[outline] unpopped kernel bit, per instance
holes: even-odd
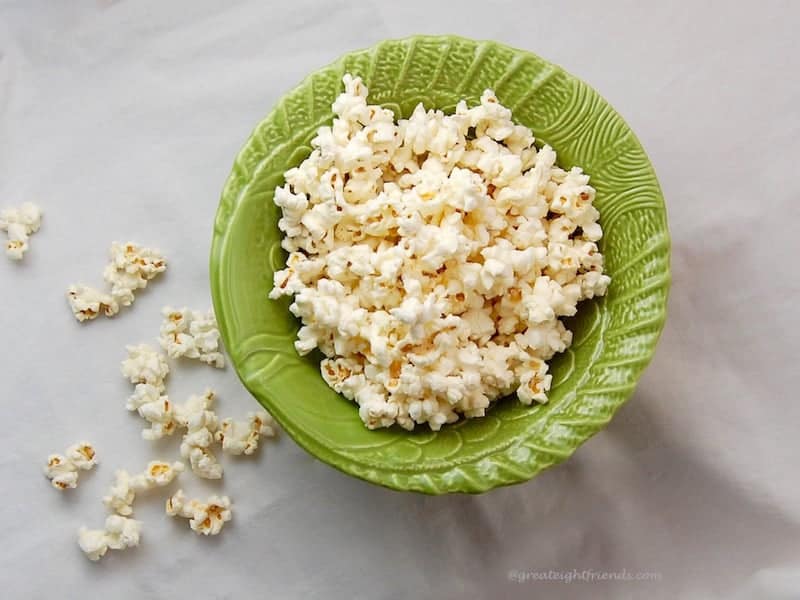
[[[178,516],[190,519],[189,523],[192,530],[202,535],[218,535],[222,529],[224,524],[232,518],[231,501],[227,496],[210,496],[206,502],[195,500],[188,500],[182,490],[178,491],[166,501],[166,513],[170,516]]]
[[[560,319],[576,314],[579,301],[605,294],[609,282],[597,244],[602,235],[589,178],[578,166],[567,171],[556,166],[556,153],[547,145],[537,149],[531,130],[518,124],[490,89],[484,92],[477,107],[459,101],[452,115],[418,105],[409,118],[395,122],[393,111],[367,103],[367,90],[360,78],[344,75],[345,91],[333,103],[334,124],[319,129],[308,159],[285,173],[286,184],[275,189],[274,202],[281,210],[282,247],[289,253],[286,268],[275,273],[271,298],[294,296],[289,310],[303,321],[294,345],[301,356],[318,348],[326,357],[321,364],[322,377],[336,391],[358,404],[360,417],[370,429],[398,424],[407,429],[426,422],[433,431],[462,417],[482,417],[492,401],[515,391],[522,403],[546,402],[551,379],[545,362],[571,345],[572,335]]]
[[[11,259],[21,260],[28,249],[29,236],[38,231],[41,225],[42,213],[41,209],[33,203],[27,202],[16,208],[11,208],[0,211],[0,231],[7,231],[8,241],[6,245],[6,253]]]

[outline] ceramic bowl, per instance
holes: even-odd
[[[663,198],[653,169],[637,138],[617,112],[589,85],[536,55],[489,41],[475,41],[452,36],[420,36],[383,42],[371,48],[353,52],[316,71],[283,96],[254,131],[235,160],[216,215],[211,260],[211,280],[214,305],[227,351],[242,382],[295,440],[310,453],[346,473],[391,488],[429,493],[478,492],[531,479],[540,471],[569,457],[581,444],[604,427],[630,395],[652,355],[664,323],[669,281],[669,238]],[[465,420],[433,432],[421,425],[413,433],[397,428],[369,431],[360,420],[356,406],[330,389],[319,374],[320,354],[299,357],[292,346],[299,323],[288,311],[289,300],[268,300],[274,271],[283,268],[286,255],[280,248],[279,211],[272,201],[275,187],[283,183],[283,173],[307,157],[317,128],[332,121],[331,103],[342,90],[342,74],[360,75],[369,89],[369,99],[406,118],[418,103],[450,112],[461,98],[474,106],[485,88],[493,89],[501,103],[512,109],[515,120],[531,128],[539,144],[551,144],[563,169],[579,164],[591,177],[604,232],[601,247],[612,282],[606,297],[580,303],[578,315],[567,322],[575,337],[571,348],[551,361],[553,384],[547,405],[525,406],[512,396],[498,401],[483,418]]]

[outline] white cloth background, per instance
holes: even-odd
[[[800,194],[794,178],[800,153],[799,3],[793,2],[463,2],[126,0],[0,0],[0,206],[35,200],[47,213],[23,265],[0,258],[0,401],[7,426],[0,437],[0,595],[4,598],[362,598],[366,599],[423,598],[800,598],[800,503],[797,374]],[[140,421],[122,407],[129,388],[117,371],[124,345],[156,337],[162,304],[210,306],[207,266],[212,217],[232,160],[250,132],[279,96],[309,72],[350,50],[411,33],[451,33],[528,48],[587,80],[613,104],[636,131],[656,167],[668,206],[674,249],[669,319],[660,346],[636,393],[611,424],[564,464],[525,484],[475,497],[427,497],[393,492],[352,479],[310,458],[286,436],[253,459],[225,460],[226,478],[216,486],[184,474],[183,489],[196,494],[222,490],[235,500],[235,518],[218,539],[201,538],[162,512],[163,493],[137,501],[136,516],[146,523],[141,547],[90,564],[75,545],[78,525],[100,526],[106,513],[100,501],[115,468],[139,469],[151,458],[176,456],[177,439],[152,446],[140,439]],[[115,238],[160,246],[168,255],[171,269],[118,318],[77,325],[62,295],[71,282],[99,283],[108,247]],[[39,470],[45,457],[84,437],[96,443],[103,464],[67,494],[51,490]],[[178,369],[169,383],[175,398],[216,385],[222,414],[242,414],[255,406],[230,369],[221,373],[200,365]],[[517,582],[525,572],[548,571],[658,572],[657,582]]]

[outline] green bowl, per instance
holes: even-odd
[[[244,385],[304,449],[341,471],[390,488],[436,494],[452,492],[482,492],[495,487],[524,481],[570,456],[580,444],[604,427],[632,392],[641,373],[650,360],[664,323],[669,281],[669,237],[662,195],[653,169],[637,138],[616,111],[588,85],[534,54],[489,41],[480,42],[453,36],[419,36],[382,42],[371,48],[351,53],[313,73],[283,97],[265,119],[259,123],[234,162],[216,216],[211,259],[211,282],[215,310],[230,358]],[[612,281],[606,298],[582,303],[568,325],[575,332],[572,348],[552,360],[553,385],[547,405],[525,406],[512,397],[502,399],[482,418],[465,420],[433,433],[422,426],[412,433],[398,428],[370,431],[361,423],[356,406],[330,389],[319,374],[319,356],[298,357],[292,345],[300,323],[288,312],[288,299],[268,301],[274,271],[283,268],[286,256],[280,247],[279,211],[272,201],[274,188],[283,183],[283,173],[306,158],[318,127],[332,122],[331,104],[343,88],[341,78],[346,71],[362,77],[369,89],[369,99],[407,118],[417,103],[451,112],[461,98],[475,105],[485,87],[493,89],[501,103],[513,110],[514,120],[531,128],[538,142],[552,145],[563,168],[579,165],[590,175],[605,234],[601,246]]]

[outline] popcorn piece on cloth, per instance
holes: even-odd
[[[125,470],[117,470],[115,473],[115,479],[107,495],[102,498],[103,504],[110,510],[124,516],[132,514],[133,510],[132,506],[136,493],[136,489],[134,486],[134,478]]]
[[[166,270],[167,263],[165,258],[158,250],[142,247],[130,242],[125,244],[113,242],[110,250],[111,258],[103,273],[104,278],[111,286],[111,296],[122,306],[129,306],[135,301],[134,292],[147,286],[148,282]]]
[[[178,516],[190,519],[189,523],[192,530],[202,535],[218,535],[223,527],[232,517],[232,504],[228,496],[211,496],[205,503],[198,500],[188,500],[182,490],[178,491],[166,501],[166,513],[170,516]]]
[[[216,440],[221,443],[224,451],[237,455],[252,455],[258,447],[261,436],[275,437],[277,431],[275,423],[271,416],[263,410],[256,413],[249,413],[246,420],[240,421],[227,418],[220,422],[219,427],[215,434]]]
[[[171,463],[163,461],[151,461],[148,465],[144,472],[134,477],[132,483],[133,487],[138,491],[142,491],[152,489],[156,487],[163,487],[170,484],[185,468],[183,463],[179,461]]]
[[[73,314],[78,321],[82,321],[91,320],[102,314],[108,317],[114,316],[119,310],[119,305],[110,295],[94,288],[83,285],[71,285],[67,291],[66,296]]]
[[[42,213],[41,209],[33,203],[27,202],[16,208],[11,208],[0,211],[0,230],[7,232],[8,238],[6,245],[6,254],[12,259],[21,261],[28,248],[28,241],[30,236],[39,230],[41,225]]]
[[[48,460],[44,470],[46,477],[50,480],[53,487],[60,490],[76,488],[78,479],[78,468],[70,461],[65,456],[57,454],[53,454],[48,457]]]
[[[151,461],[142,473],[132,476],[125,470],[119,470],[115,472],[115,480],[111,487],[108,495],[103,498],[103,503],[108,509],[126,517],[134,512],[132,506],[137,493],[168,485],[184,470],[184,465],[180,462],[169,463],[164,461]]]
[[[55,454],[50,455],[44,470],[45,475],[56,489],[62,490],[76,487],[79,475],[79,470],[91,470],[97,463],[96,451],[89,442],[82,441],[67,448],[65,455]]]
[[[131,547],[138,546],[140,540],[142,523],[136,520],[117,515],[109,515],[106,519],[104,529],[96,530],[90,530],[82,526],[78,533],[78,542],[81,549],[90,560],[97,561],[106,554],[107,550],[121,550]]]
[[[218,368],[223,368],[225,364],[224,357],[220,350],[220,335],[215,317],[212,311],[204,313],[183,308],[178,310],[171,307],[165,307],[162,311],[164,318],[160,330],[160,344],[171,358],[186,357],[196,359]]]
[[[122,375],[134,384],[149,384],[161,391],[165,390],[164,381],[169,373],[169,366],[164,355],[147,344],[125,346],[128,356],[121,364]]]
[[[210,448],[215,440],[215,433],[218,427],[218,420],[216,415],[210,408],[215,398],[215,393],[209,389],[201,396],[193,395],[184,403],[175,407],[175,413],[178,423],[187,430],[182,440],[180,448],[181,455],[189,460],[190,466],[193,472],[200,477],[208,479],[220,479],[223,474],[223,468]]]

